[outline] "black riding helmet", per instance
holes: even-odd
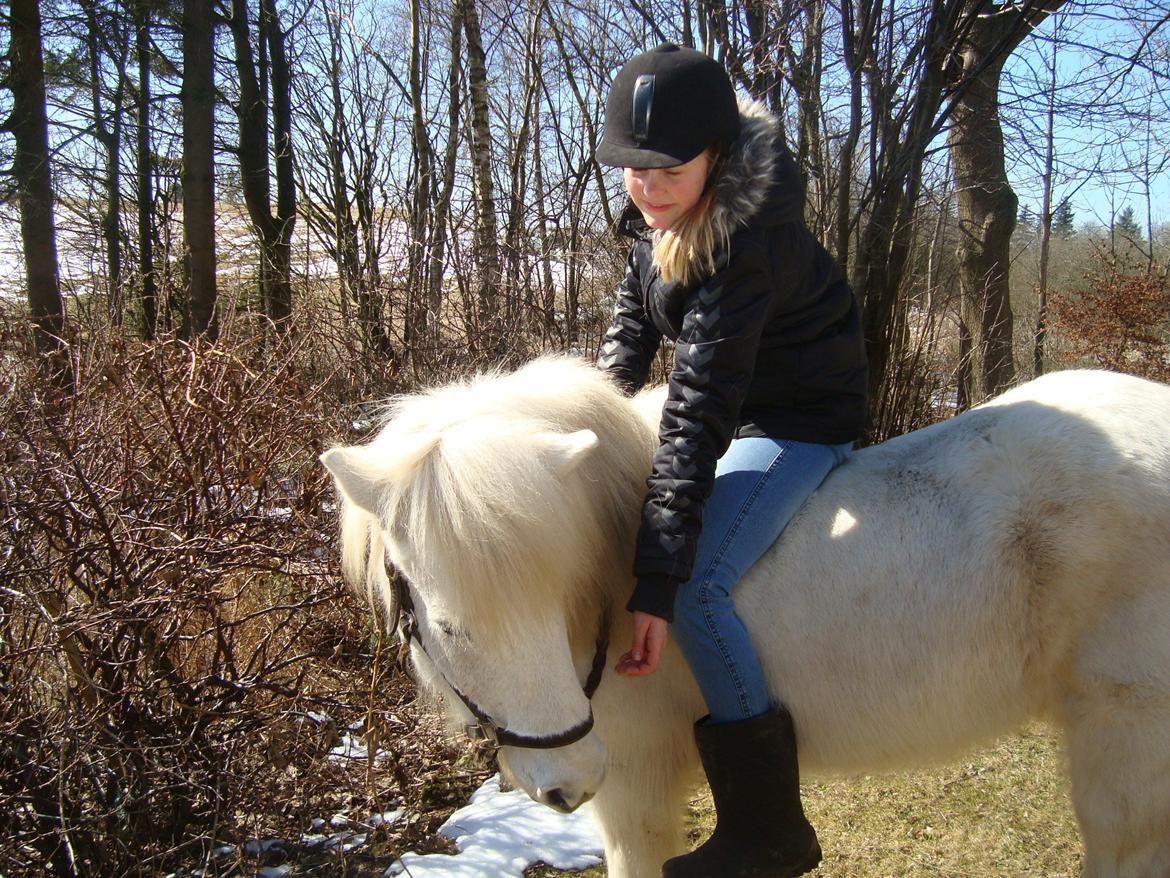
[[[725,146],[738,138],[740,124],[737,101],[732,84],[722,65],[704,53],[670,43],[665,43],[631,59],[614,78],[607,100],[603,138],[596,154],[601,163],[617,167],[660,168],[684,164],[697,156],[713,142]]]

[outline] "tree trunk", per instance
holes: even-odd
[[[216,314],[217,289],[216,284],[214,163],[214,108],[213,55],[214,25],[212,5],[204,0],[184,0],[182,17],[183,31],[183,70],[181,95],[183,132],[182,190],[186,265],[187,307],[184,335],[188,337],[203,335],[214,339],[218,330]]]
[[[1053,41],[1052,45],[1046,126],[1045,154],[1042,178],[1043,191],[1040,224],[1040,237],[1037,300],[1037,314],[1033,342],[1033,377],[1038,377],[1044,373],[1044,353],[1047,331],[1048,285],[1048,274],[1053,221],[1053,208],[1052,199],[1055,165],[1055,126],[1057,74],[1056,66],[1057,42]]]
[[[1013,334],[1014,321],[1010,299],[1010,245],[1017,218],[1018,200],[1007,179],[1002,128],[999,119],[998,93],[1003,63],[1026,35],[1065,0],[1048,0],[1036,6],[998,8],[989,0],[968,0],[963,13],[970,26],[955,43],[953,76],[959,87],[953,105],[948,139],[956,181],[959,232],[958,257],[961,295],[961,317],[971,337],[968,399],[974,404],[1003,390],[1014,381]]]
[[[346,303],[352,301],[355,306],[363,357],[368,361],[371,372],[383,373],[389,364],[391,372],[397,367],[398,356],[387,330],[381,292],[363,265],[363,244],[366,239],[353,215],[351,200],[360,200],[353,190],[369,184],[368,175],[362,172],[363,160],[355,154],[364,140],[352,133],[349,124],[351,112],[342,89],[346,77],[342,42],[348,32],[346,23],[338,16],[330,15],[325,19],[328,30],[328,62],[329,103],[327,107],[327,129],[322,131],[328,165],[327,201],[329,205],[328,225],[334,244],[334,254],[342,287],[342,312],[347,313]],[[361,131],[367,120],[364,115],[368,102],[362,93],[354,97],[355,114],[354,127]],[[313,199],[306,199],[307,206],[313,211]],[[347,173],[347,161],[353,180]]]
[[[836,257],[845,272],[849,272],[850,242],[854,226],[851,206],[853,199],[853,175],[854,157],[862,132],[863,108],[863,71],[871,48],[874,17],[868,4],[859,3],[855,14],[852,2],[844,2],[842,6],[842,31],[844,60],[849,80],[849,126],[839,155],[835,221],[836,227],[835,241]]]
[[[29,305],[37,351],[46,357],[50,375],[55,382],[66,385],[71,384],[71,372],[64,335],[64,311],[59,282],[59,268],[55,234],[40,12],[38,0],[11,0],[10,15],[9,84],[13,98],[11,115],[2,128],[14,136],[13,175],[17,185],[22,245],[25,258]]]
[[[546,334],[555,332],[555,284],[552,272],[551,257],[551,244],[548,232],[549,220],[544,179],[541,136],[533,137],[533,181],[536,200],[537,244],[539,251],[540,273],[540,287],[539,300],[535,303],[539,313],[541,330]]]
[[[429,285],[427,294],[429,310],[436,324],[433,334],[437,342],[439,333],[438,323],[443,300],[443,273],[446,256],[447,227],[455,182],[457,153],[460,136],[459,129],[460,109],[459,86],[461,75],[460,61],[462,37],[462,26],[457,9],[452,15],[450,36],[448,82],[448,138],[443,164],[441,187],[436,196],[432,229],[432,245],[430,249]],[[469,339],[469,348],[474,350],[474,339]]]
[[[520,289],[526,285],[521,278],[527,276],[523,240],[525,209],[529,203],[528,174],[528,155],[529,141],[540,137],[538,108],[541,83],[540,69],[540,19],[544,3],[539,3],[530,13],[525,42],[524,90],[519,128],[511,145],[512,152],[509,171],[510,187],[507,217],[505,228],[506,287],[508,298],[508,326],[517,325],[516,316],[523,310],[524,324],[531,318],[531,295],[525,296],[521,305]]]
[[[239,121],[239,158],[246,207],[261,244],[260,296],[264,312],[280,330],[286,329],[291,315],[291,237],[295,220],[295,185],[292,179],[291,124],[288,71],[283,48],[283,35],[271,0],[260,0],[259,46],[268,52],[268,63],[257,66],[252,49],[247,0],[233,0],[230,19],[240,91],[237,113]],[[277,211],[272,213],[269,157],[269,113],[264,91],[271,76],[277,171]]]
[[[150,136],[150,111],[151,89],[150,13],[147,0],[138,0],[135,6],[135,46],[138,68],[139,86],[136,109],[136,132],[138,261],[141,287],[142,333],[145,339],[154,340],[158,325],[158,287],[154,261],[154,237],[156,232],[153,185],[154,164]]]
[[[897,351],[897,329],[902,323],[896,312],[911,246],[926,150],[937,131],[937,116],[943,100],[945,47],[955,32],[960,0],[935,0],[918,38],[923,56],[913,95],[908,98],[905,118],[894,112],[890,95],[896,86],[876,64],[864,64],[870,78],[868,91],[874,140],[882,149],[871,154],[873,205],[863,225],[851,277],[863,311],[862,319],[869,365],[869,438],[885,438],[883,424],[886,386]],[[891,39],[879,33],[878,7],[867,0],[861,0],[855,19],[866,44],[858,40],[856,59],[877,57],[878,38]]]
[[[486,59],[475,0],[457,0],[467,42],[468,82],[471,105],[471,143],[474,198],[476,211],[475,250],[478,275],[477,290],[478,326],[487,334],[487,348],[495,353],[502,341],[502,327],[498,326],[500,318],[500,269],[497,239],[494,184],[492,176],[490,123],[487,83]]]
[[[293,304],[291,278],[291,245],[296,218],[297,198],[292,137],[291,76],[285,48],[286,35],[282,29],[274,0],[260,0],[260,21],[269,56],[277,191],[275,221],[279,230],[272,250],[271,259],[275,277],[267,304],[269,316],[282,328],[291,318]]]
[[[422,13],[420,0],[410,0],[411,24],[409,62],[409,83],[412,117],[412,139],[415,169],[412,181],[413,193],[410,210],[411,237],[408,267],[407,298],[407,317],[405,323],[405,342],[408,353],[413,359],[420,341],[425,349],[429,333],[430,303],[426,295],[427,283],[429,239],[433,233],[430,227],[434,181],[434,156],[427,128],[427,120],[423,100],[423,57]]]
[[[972,384],[962,396],[974,404],[1008,386],[1015,379],[1012,345],[1014,320],[1010,299],[1009,276],[1010,245],[1017,218],[1018,200],[1006,177],[1003,136],[998,113],[998,88],[1005,54],[992,53],[998,36],[976,22],[959,48],[960,74],[967,86],[954,104],[948,138],[956,184],[959,240],[957,247],[961,302],[961,319],[971,340],[969,368],[963,370]],[[986,5],[985,0],[971,0],[967,11],[974,16]]]
[[[822,151],[820,139],[822,81],[821,47],[824,28],[824,3],[819,1],[805,5],[802,11],[804,26],[801,40],[802,52],[797,56],[790,40],[784,51],[788,53],[793,88],[796,93],[799,121],[796,154],[796,159],[807,189],[811,188],[810,183],[819,188],[825,178],[824,170],[821,165]]]
[[[86,18],[89,73],[95,138],[105,151],[105,208],[101,219],[102,237],[105,245],[108,288],[107,312],[113,326],[121,326],[124,318],[122,254],[120,230],[121,216],[120,152],[122,138],[123,98],[126,87],[126,68],[129,50],[129,40],[120,34],[123,26],[114,23],[107,12],[101,21],[95,0],[85,0],[82,4]],[[101,69],[103,48],[115,59],[118,78],[112,105],[107,112],[103,102]],[[121,44],[111,47],[117,51],[116,57],[108,44],[115,39]]]
[[[745,0],[743,12],[747,26],[752,62],[751,93],[764,101],[773,112],[779,111],[782,92],[778,73],[779,63],[775,32],[769,29],[769,12],[774,8],[774,4],[765,0]],[[817,9],[823,9],[823,5],[818,2],[812,4],[807,13],[812,18],[818,15]],[[820,52],[819,44],[811,47],[806,43],[806,51]]]

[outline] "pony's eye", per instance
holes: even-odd
[[[436,620],[434,624],[436,629],[446,638],[462,640],[470,639],[466,630],[447,620]]]

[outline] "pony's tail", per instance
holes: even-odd
[[[340,524],[341,566],[344,579],[358,596],[364,595],[371,610],[378,616],[380,605],[385,614],[384,618],[393,626],[398,610],[385,564],[385,547],[377,518],[340,494]]]

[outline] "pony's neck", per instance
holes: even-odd
[[[621,444],[625,452],[609,457],[604,471],[591,472],[596,489],[593,513],[599,517],[598,528],[604,536],[604,544],[594,562],[592,571],[580,588],[580,617],[586,626],[595,624],[594,619],[608,608],[612,618],[623,612],[634,586],[633,568],[635,543],[645,496],[646,477],[650,470],[653,451],[657,444],[657,433],[638,413],[621,424],[624,431]]]

